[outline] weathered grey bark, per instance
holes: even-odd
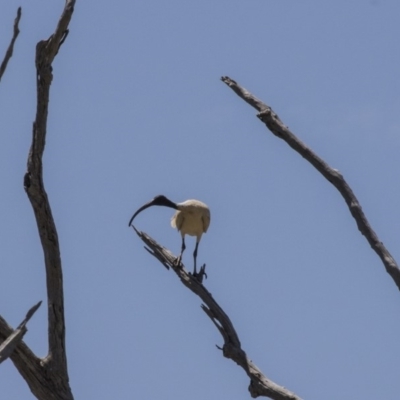
[[[0,364],[8,358],[13,352],[16,347],[20,342],[27,331],[26,325],[29,320],[40,306],[43,301],[40,301],[30,309],[27,313],[25,318],[17,328],[0,346]]]
[[[214,324],[222,336],[224,343],[222,350],[224,356],[232,360],[244,369],[250,379],[249,392],[253,398],[261,396],[270,398],[276,400],[302,400],[297,395],[268,379],[261,371],[247,356],[241,345],[239,338],[229,318],[213,297],[211,293],[194,277],[183,267],[177,266],[175,262],[177,258],[167,249],[160,245],[153,239],[145,233],[137,230],[133,225],[134,230],[147,246],[145,249],[162,263],[164,267],[173,269],[184,285],[195,294],[200,297],[204,303],[201,307]]]
[[[370,245],[380,258],[387,272],[400,290],[400,269],[396,262],[379,238],[370,225],[366,217],[358,200],[350,187],[342,175],[338,170],[331,167],[295,136],[283,123],[275,112],[267,105],[254,96],[232,79],[228,77],[222,77],[221,80],[225,83],[240,97],[253,107],[260,113],[257,116],[267,127],[274,135],[282,139],[291,147],[314,166],[340,193],[344,199],[348,207],[351,214],[355,220],[358,228],[362,235],[364,235]]]
[[[19,7],[17,11],[17,15],[14,21],[13,34],[11,41],[7,50],[4,58],[0,66],[0,81],[7,67],[8,63],[12,56],[15,42],[20,32],[19,27],[19,23],[21,16],[21,7]]]
[[[44,186],[42,172],[42,158],[45,146],[50,86],[53,78],[52,71],[52,63],[68,33],[68,26],[74,10],[75,0],[67,0],[63,11],[55,31],[49,38],[38,43],[36,49],[37,89],[37,107],[36,116],[33,126],[32,142],[28,157],[27,171],[24,177],[24,187],[33,208],[44,254],[46,273],[48,316],[48,337],[49,347],[47,356],[43,358],[37,358],[23,341],[19,343],[10,357],[16,367],[29,386],[33,394],[40,400],[74,400],[69,384],[66,355],[63,286],[62,269],[58,237],[50,206]],[[7,339],[13,331],[4,319],[0,317],[0,343]]]

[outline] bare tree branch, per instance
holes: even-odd
[[[35,397],[40,400],[73,400],[72,395],[68,396],[68,390],[64,385],[64,381],[59,377],[47,369],[43,359],[37,357],[30,349],[22,339],[16,347],[10,356],[10,358],[23,378],[25,379]],[[14,331],[0,315],[0,341],[6,340]]]
[[[65,329],[62,270],[59,244],[56,228],[43,182],[42,171],[42,157],[45,145],[50,86],[53,78],[52,71],[52,63],[66,34],[68,25],[72,16],[75,0],[68,0],[66,4],[55,32],[48,40],[41,41],[37,44],[36,51],[37,85],[37,106],[36,119],[33,125],[33,131],[32,144],[28,155],[27,172],[24,178],[24,186],[33,208],[44,253],[47,280],[49,353],[46,359],[46,363],[52,364],[51,369],[57,369],[59,374],[68,379],[65,346]]]
[[[0,81],[7,67],[8,63],[11,58],[13,54],[13,50],[15,42],[20,32],[19,27],[19,23],[21,16],[21,7],[19,7],[17,11],[17,15],[14,21],[13,34],[11,41],[7,50],[4,58],[0,66]]]
[[[23,337],[27,331],[26,325],[29,320],[40,306],[43,301],[40,301],[30,309],[27,313],[25,318],[17,328],[0,346],[0,363],[6,360],[12,353],[16,347],[18,343],[20,343]]]
[[[204,303],[201,307],[217,328],[221,335],[224,341],[223,349],[223,355],[227,358],[231,359],[244,369],[250,379],[249,392],[253,398],[261,396],[270,398],[276,400],[301,400],[299,397],[285,388],[276,384],[267,378],[261,371],[247,356],[244,350],[242,350],[240,341],[231,321],[227,315],[214,299],[212,295],[196,278],[186,271],[183,265],[177,266],[175,262],[177,257],[172,254],[169,250],[159,244],[153,239],[145,233],[140,231],[133,227],[138,236],[141,238],[146,245],[145,249],[157,259],[161,262],[163,266],[174,271],[186,287],[202,299]]]
[[[378,237],[370,225],[357,198],[340,172],[336,169],[332,168],[294,135],[283,123],[274,111],[229,77],[222,77],[221,80],[225,83],[240,97],[257,110],[259,111],[258,117],[274,135],[282,139],[291,147],[309,162],[340,192],[357,224],[359,230],[380,258],[387,272],[392,278],[400,290],[400,270],[395,260]]]
[[[10,357],[14,364],[17,368],[23,377],[28,377],[31,381],[35,380],[40,381],[42,374],[42,368],[40,365],[40,358],[36,357],[35,355],[24,342],[23,340],[20,340],[13,352],[11,353]],[[13,334],[14,331],[0,315],[0,341],[4,341]],[[27,381],[29,385],[29,381],[27,380]]]
[[[21,339],[10,356],[16,367],[28,384],[33,394],[40,400],[74,400],[69,384],[66,355],[64,310],[63,283],[60,251],[57,232],[49,203],[43,182],[42,169],[42,158],[45,146],[50,86],[53,78],[52,71],[52,63],[68,33],[68,26],[73,13],[75,0],[67,0],[63,11],[55,31],[47,40],[40,41],[36,47],[37,91],[37,107],[36,116],[33,126],[32,142],[28,157],[27,171],[24,177],[24,187],[33,208],[43,249],[46,272],[48,315],[48,334],[49,348],[48,355],[42,359],[37,358]],[[6,340],[13,332],[4,319],[0,317],[0,340]],[[27,320],[33,314],[34,308],[27,315]],[[26,328],[24,323],[20,327],[21,331]]]

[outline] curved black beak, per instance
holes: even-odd
[[[140,207],[135,213],[134,213],[129,222],[128,226],[132,226],[131,225],[135,217],[141,212],[147,208],[153,205],[153,200]]]
[[[163,206],[169,207],[174,209],[178,209],[178,205],[167,198],[163,195],[158,195],[153,199],[149,202],[145,204],[136,211],[130,220],[128,226],[131,226],[132,222],[137,215],[142,211],[147,208],[154,205]]]

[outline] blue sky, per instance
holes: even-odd
[[[392,0],[318,2],[227,1],[77,2],[67,39],[55,61],[44,165],[45,184],[59,233],[63,263],[70,383],[76,399],[248,399],[248,379],[237,365],[223,357],[215,345],[222,345],[222,338],[199,307],[201,303],[149,254],[127,224],[134,210],[159,193],[177,202],[196,197],[209,205],[212,214],[211,227],[200,244],[198,260],[207,264],[209,278],[204,284],[229,315],[248,355],[268,377],[306,399],[398,400],[400,360],[400,293],[356,226],[338,192],[303,159],[265,128],[252,109],[218,79],[226,74],[271,106],[290,129],[333,167],[340,170],[357,195],[372,226],[394,257],[400,259],[398,243],[400,232],[399,152],[400,148],[400,57],[398,49],[400,2]],[[36,101],[34,54],[36,43],[52,34],[64,3],[47,0],[18,2],[11,0],[1,6],[0,51],[3,55],[12,34],[12,24],[19,4],[24,8],[15,53],[0,84],[0,177],[2,185],[0,314],[16,327],[31,305],[46,298],[43,258],[33,214],[22,185]],[[180,248],[180,235],[169,226],[172,209],[154,207],[139,215],[136,225],[177,254]],[[34,398],[10,361],[0,367],[0,384],[7,400],[29,400]],[[30,322],[25,340],[40,357],[47,353],[47,324],[45,303]],[[194,240],[189,238],[184,262],[191,271]]]

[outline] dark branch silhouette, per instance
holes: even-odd
[[[273,134],[283,140],[309,162],[340,192],[357,224],[359,230],[380,258],[387,272],[392,278],[400,290],[400,270],[395,260],[378,237],[370,225],[366,217],[358,200],[350,187],[340,172],[336,169],[332,168],[294,135],[283,123],[275,112],[267,105],[258,99],[232,79],[228,77],[222,77],[221,80],[226,84],[240,97],[253,107],[260,113],[257,116],[267,127]]]
[[[222,349],[223,355],[227,358],[231,359],[244,369],[250,379],[249,392],[253,398],[261,396],[270,398],[276,400],[302,400],[290,391],[283,387],[278,385],[267,378],[261,371],[247,356],[241,345],[239,338],[228,316],[219,305],[208,290],[202,284],[196,277],[187,272],[182,264],[176,264],[177,257],[164,247],[160,245],[146,233],[139,231],[133,226],[134,230],[146,245],[145,249],[158,260],[168,269],[172,269],[177,275],[185,286],[195,294],[200,297],[204,304],[201,307],[219,331],[224,341]]]
[[[11,41],[7,50],[4,58],[0,66],[0,81],[7,67],[8,63],[12,56],[15,42],[20,32],[19,27],[19,23],[21,16],[21,7],[19,7],[17,11],[17,15],[14,21],[13,34]]]
[[[32,144],[28,156],[27,171],[24,177],[24,187],[33,209],[44,254],[46,274],[48,322],[48,339],[49,347],[47,356],[41,359],[35,356],[22,340],[16,347],[10,357],[16,367],[29,386],[33,394],[40,400],[74,400],[69,384],[66,355],[64,309],[63,282],[60,252],[58,237],[50,206],[44,186],[42,158],[45,146],[50,87],[53,78],[52,69],[52,63],[67,35],[69,23],[73,13],[75,0],[67,0],[63,11],[54,33],[46,40],[42,40],[37,44],[35,61],[37,72],[37,105],[36,116],[33,126]],[[8,325],[5,320],[0,317],[0,342],[4,341],[13,331]]]

